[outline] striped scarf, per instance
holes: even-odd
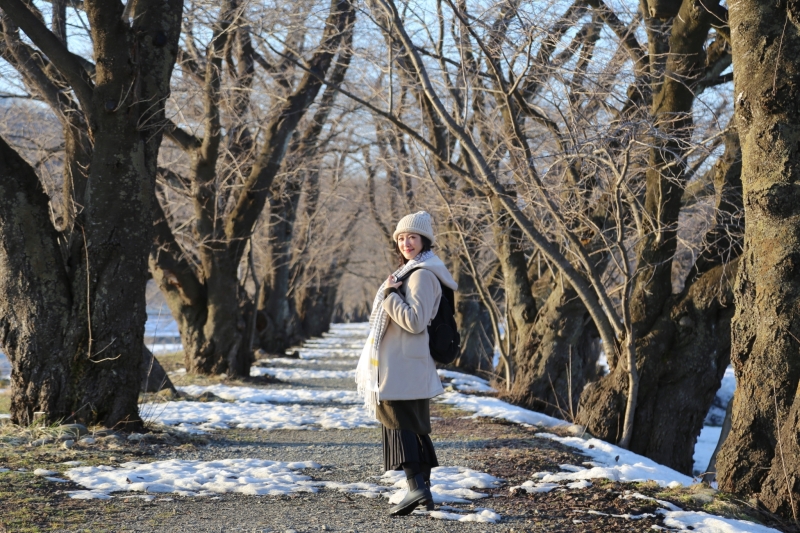
[[[387,326],[387,315],[382,305],[385,295],[386,281],[384,281],[379,288],[373,302],[370,318],[370,332],[360,357],[356,372],[357,393],[364,398],[364,404],[371,416],[376,416],[376,410],[379,402],[378,391],[379,346]],[[435,256],[433,251],[429,250],[419,254],[393,273],[395,280],[403,277],[406,273]]]

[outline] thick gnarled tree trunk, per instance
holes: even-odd
[[[736,312],[732,328],[732,360],[737,380],[737,389],[733,399],[731,431],[717,458],[719,485],[721,489],[745,495],[755,494],[769,510],[797,520],[800,501],[800,446],[797,437],[800,426],[800,397],[796,394],[800,383],[800,237],[800,101],[800,8],[794,3],[772,3],[744,0],[730,4],[730,22],[735,70],[736,118],[742,146],[742,177],[746,217],[744,250],[736,286]]]
[[[63,117],[66,152],[63,212],[55,225],[51,222],[49,200],[34,169],[7,144],[0,139],[0,330],[0,340],[12,364],[12,421],[21,424],[32,423],[35,411],[43,411],[48,422],[70,420],[132,428],[140,424],[137,402],[140,385],[145,317],[146,248],[151,239],[152,207],[157,155],[162,136],[150,126],[164,124],[164,103],[169,95],[169,82],[177,53],[182,7],[180,1],[154,2],[139,0],[140,14],[132,22],[123,17],[122,3],[84,2],[95,57],[101,58],[96,67],[68,52],[63,31],[48,31],[35,7],[16,0],[1,1],[3,56],[19,73],[34,97],[47,103],[58,117]],[[19,38],[19,29],[27,35],[39,52]]]
[[[638,339],[636,347],[641,378],[634,424],[636,429],[630,444],[631,450],[687,474],[692,474],[694,445],[729,361],[730,349],[730,323],[733,313],[732,279],[735,272],[735,264],[718,266],[705,274],[682,295],[671,298],[663,315],[659,317],[648,333]],[[588,385],[581,398],[581,408],[577,422],[585,426],[592,435],[611,442],[618,440],[622,432],[622,421],[618,415],[625,411],[628,374],[619,363],[611,373],[600,381]]]

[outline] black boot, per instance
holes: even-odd
[[[408,492],[402,501],[397,505],[390,509],[390,515],[397,516],[404,516],[410,514],[419,504],[424,504],[428,510],[432,510],[433,506],[433,498],[429,488],[425,482],[422,473],[418,473],[413,477],[407,479],[408,487]]]
[[[422,464],[422,470],[423,478],[426,486],[430,491],[431,485],[430,481],[431,471],[431,467],[427,464]],[[433,511],[435,508],[433,498],[431,498],[428,502],[426,506],[426,511]]]

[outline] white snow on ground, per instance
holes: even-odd
[[[684,511],[672,511],[660,509],[657,513],[664,516],[664,525],[669,528],[684,530],[692,529],[696,533],[778,533],[778,530],[743,520],[731,519],[713,515],[704,512]]]
[[[434,400],[440,403],[449,404],[461,410],[473,412],[476,417],[500,418],[517,423],[545,427],[568,426],[567,422],[517,406],[512,405],[496,398],[467,395],[456,392],[446,392]]]
[[[71,497],[85,499],[102,495],[108,496],[111,492],[128,492],[172,493],[185,496],[206,496],[214,494],[231,492],[254,495],[281,495],[296,492],[315,492],[310,476],[297,473],[300,469],[317,469],[321,466],[311,461],[290,463],[252,459],[229,459],[207,462],[176,459],[145,464],[134,462],[125,463],[116,468],[108,466],[70,468],[65,475],[76,483],[91,490],[70,492]]]
[[[69,491],[70,498],[83,499],[109,499],[114,492],[138,492],[151,493],[142,497],[150,500],[154,499],[153,493],[169,493],[189,497],[200,497],[223,493],[237,493],[253,495],[282,495],[297,492],[315,492],[323,488],[369,497],[388,495],[391,505],[400,502],[406,493],[404,473],[400,472],[388,472],[380,479],[385,485],[370,483],[342,483],[313,479],[296,471],[304,469],[319,469],[320,465],[311,461],[289,463],[254,459],[227,459],[207,462],[187,460],[168,460],[144,464],[137,462],[124,463],[117,468],[106,466],[77,467],[67,470],[66,477],[89,490]],[[501,480],[487,474],[461,467],[439,467],[432,470],[431,487],[435,502],[459,502],[468,503],[472,500],[487,497],[483,494],[470,489],[495,487]],[[468,512],[445,505],[438,512],[417,511],[438,519],[492,523],[499,521],[501,517],[491,509],[480,508]],[[39,475],[52,474],[48,471],[37,471]],[[389,495],[393,488],[403,487]]]
[[[441,511],[423,512],[415,511],[415,514],[427,514],[433,518],[447,520],[466,522],[497,523],[502,517],[491,509],[476,509],[476,513],[463,514]]]
[[[470,503],[470,500],[485,498],[488,494],[470,490],[474,488],[483,489],[497,487],[502,480],[491,475],[463,467],[457,466],[433,468],[431,472],[431,490],[435,503]],[[397,504],[404,498],[407,492],[407,481],[403,471],[386,471],[381,478],[382,482],[399,489],[388,496],[390,504]]]
[[[777,533],[777,530],[747,521],[720,517],[703,512],[684,511],[679,507],[669,502],[657,499],[637,493],[625,492],[624,499],[636,498],[653,501],[663,508],[655,512],[664,516],[664,525],[668,528],[673,528],[679,530],[691,530],[703,533]]]
[[[709,462],[718,442],[722,428],[718,426],[704,426],[696,442],[693,457],[693,472],[697,475],[702,475],[707,469]]]
[[[363,399],[359,398],[356,391],[342,390],[285,389],[265,389],[249,387],[230,386],[218,384],[216,385],[204,386],[194,385],[177,387],[178,390],[193,396],[197,396],[206,392],[210,392],[223,399],[243,402],[258,403],[274,402],[279,403],[325,403],[348,404],[363,404]]]
[[[279,368],[255,367],[251,367],[250,376],[255,377],[269,375],[283,381],[287,381],[305,379],[338,379],[355,378],[355,369],[338,371],[330,370],[297,369],[289,368]]]
[[[492,393],[497,392],[496,389],[492,388],[487,380],[479,377],[464,373],[453,371],[440,369],[436,371],[441,378],[449,379],[449,384],[459,391],[464,392],[471,392]]]
[[[488,494],[474,491],[470,489],[492,488],[497,486],[502,480],[491,475],[463,467],[433,467],[431,474],[431,493],[436,504],[449,503],[468,503],[472,500],[485,498]],[[496,523],[502,517],[491,509],[479,508],[471,512],[445,505],[440,507],[439,510],[430,512],[418,509],[413,513],[427,515],[437,519],[471,522]],[[381,482],[390,484],[398,490],[390,494],[386,493],[390,504],[397,504],[404,498],[407,492],[407,484],[404,473],[400,471],[390,471],[381,476]]]
[[[692,478],[655,462],[647,458],[598,439],[591,439],[585,440],[578,437],[560,437],[552,434],[538,433],[536,437],[554,440],[563,444],[577,449],[592,459],[590,468],[571,467],[569,472],[549,473],[541,478],[541,482],[558,482],[568,480],[594,479],[601,478],[624,482],[654,481],[661,486],[671,487],[680,486],[688,486],[694,483]]]
[[[336,357],[347,357],[355,359],[359,357],[363,347],[343,348],[311,347],[303,347],[301,348],[288,350],[287,353],[292,353],[296,350],[299,354],[299,357],[305,359],[320,359]],[[352,364],[356,364],[355,360]]]
[[[338,408],[303,405],[287,405],[264,403],[234,402],[236,403],[183,401],[181,402],[149,403],[140,405],[140,412],[143,419],[149,422],[155,422],[170,426],[176,426],[182,430],[199,430],[203,431],[235,427],[240,428],[272,430],[277,429],[345,429],[371,427],[377,426],[377,422],[361,407]]]
[[[276,357],[274,358],[268,358],[260,359],[257,363],[264,366],[276,365],[289,366],[302,366],[318,364],[322,362],[312,359],[308,359],[284,357]],[[342,360],[334,359],[323,361],[321,364],[339,366],[353,366],[356,362],[346,359]]]

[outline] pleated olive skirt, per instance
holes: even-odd
[[[377,408],[377,417],[383,426],[382,437],[383,445],[384,467],[385,471],[402,469],[402,463],[413,462],[430,465],[435,468],[438,464],[433,444],[429,436],[431,430],[428,398],[419,400],[407,400],[381,401]]]

